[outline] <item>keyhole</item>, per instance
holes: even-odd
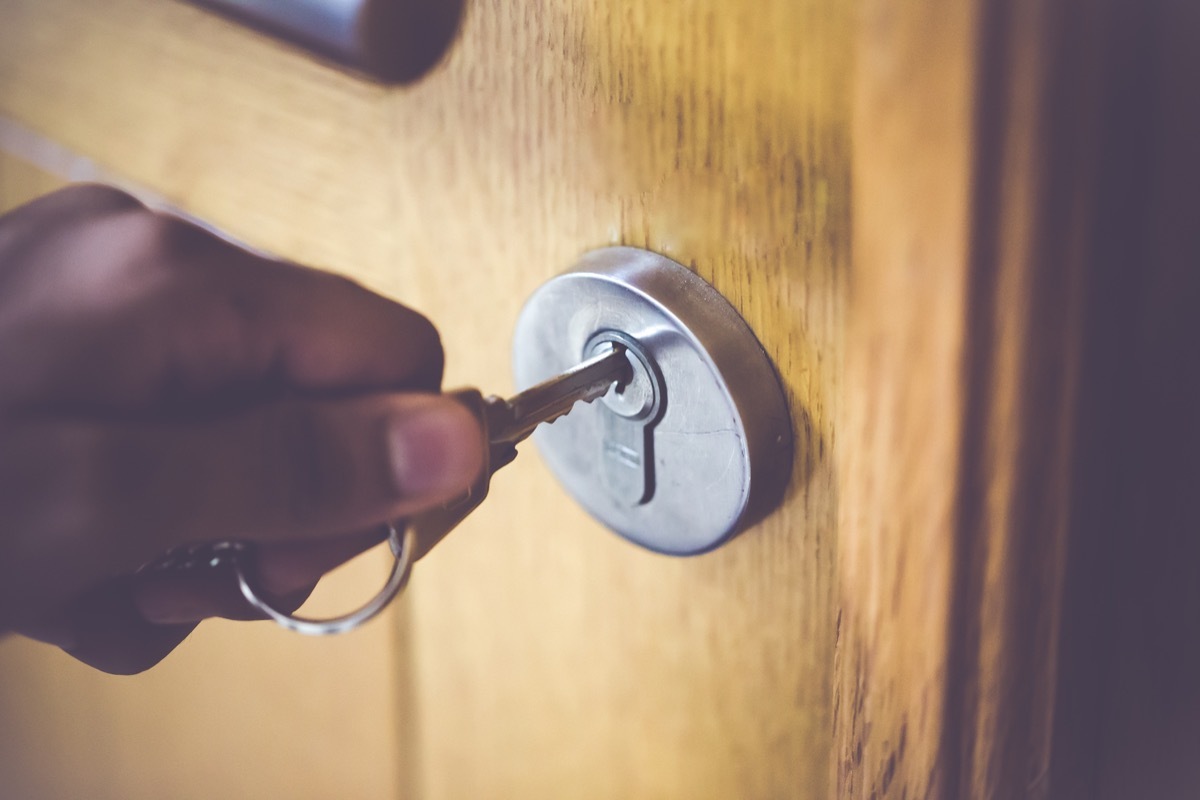
[[[605,331],[592,337],[585,348],[585,356],[594,356],[613,346],[623,348],[630,367],[628,380],[618,382],[614,389],[600,400],[602,436],[600,459],[600,481],[612,499],[629,508],[650,502],[655,490],[655,472],[653,430],[664,409],[664,395],[662,377],[636,338],[617,331]]]

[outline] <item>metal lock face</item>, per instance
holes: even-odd
[[[664,554],[687,555],[709,551],[768,514],[782,499],[790,475],[793,447],[790,417],[782,388],[766,353],[737,311],[710,285],[683,266],[660,255],[635,248],[614,247],[588,253],[573,270],[546,283],[532,295],[519,317],[514,338],[514,366],[517,389],[524,389],[564,371],[614,344],[625,347],[633,377],[596,402],[578,405],[570,414],[538,429],[533,436],[544,459],[566,490],[598,520],[633,542]]]

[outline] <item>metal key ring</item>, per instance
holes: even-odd
[[[319,636],[344,633],[354,629],[375,616],[395,597],[403,590],[411,574],[415,544],[415,534],[411,526],[405,526],[403,536],[394,524],[388,524],[387,542],[395,560],[390,576],[381,591],[359,609],[341,616],[325,619],[315,619],[296,616],[276,609],[258,594],[243,570],[242,559],[233,557],[232,563],[241,592],[248,603],[284,628],[306,635]]]

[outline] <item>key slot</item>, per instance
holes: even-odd
[[[633,337],[623,332],[608,330],[593,336],[585,347],[585,354],[595,354],[616,346],[624,353],[629,366],[629,380],[620,382],[601,398],[602,434],[599,457],[601,481],[613,500],[628,506],[635,506],[650,502],[655,491],[654,449],[654,428],[665,409],[666,393],[661,374],[640,343]]]

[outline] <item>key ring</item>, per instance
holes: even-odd
[[[411,575],[416,538],[412,525],[405,525],[402,534],[395,524],[388,523],[386,527],[388,534],[387,543],[395,559],[391,572],[383,588],[370,600],[360,608],[347,614],[327,619],[316,619],[297,616],[277,609],[259,594],[244,569],[244,556],[250,548],[242,542],[226,541],[191,547],[177,548],[138,571],[160,571],[188,569],[197,566],[217,567],[223,564],[232,566],[242,595],[250,605],[284,628],[306,635],[318,636],[338,634],[351,631],[375,616],[404,589]]]
[[[370,600],[357,610],[337,617],[322,619],[301,617],[278,610],[260,596],[253,587],[243,568],[241,559],[233,558],[232,563],[241,593],[248,603],[281,626],[298,633],[315,636],[331,635],[349,632],[374,617],[396,596],[403,590],[411,574],[415,541],[415,535],[411,526],[406,526],[402,536],[394,524],[388,523],[386,527],[388,532],[387,542],[395,560],[391,573],[383,588]]]

